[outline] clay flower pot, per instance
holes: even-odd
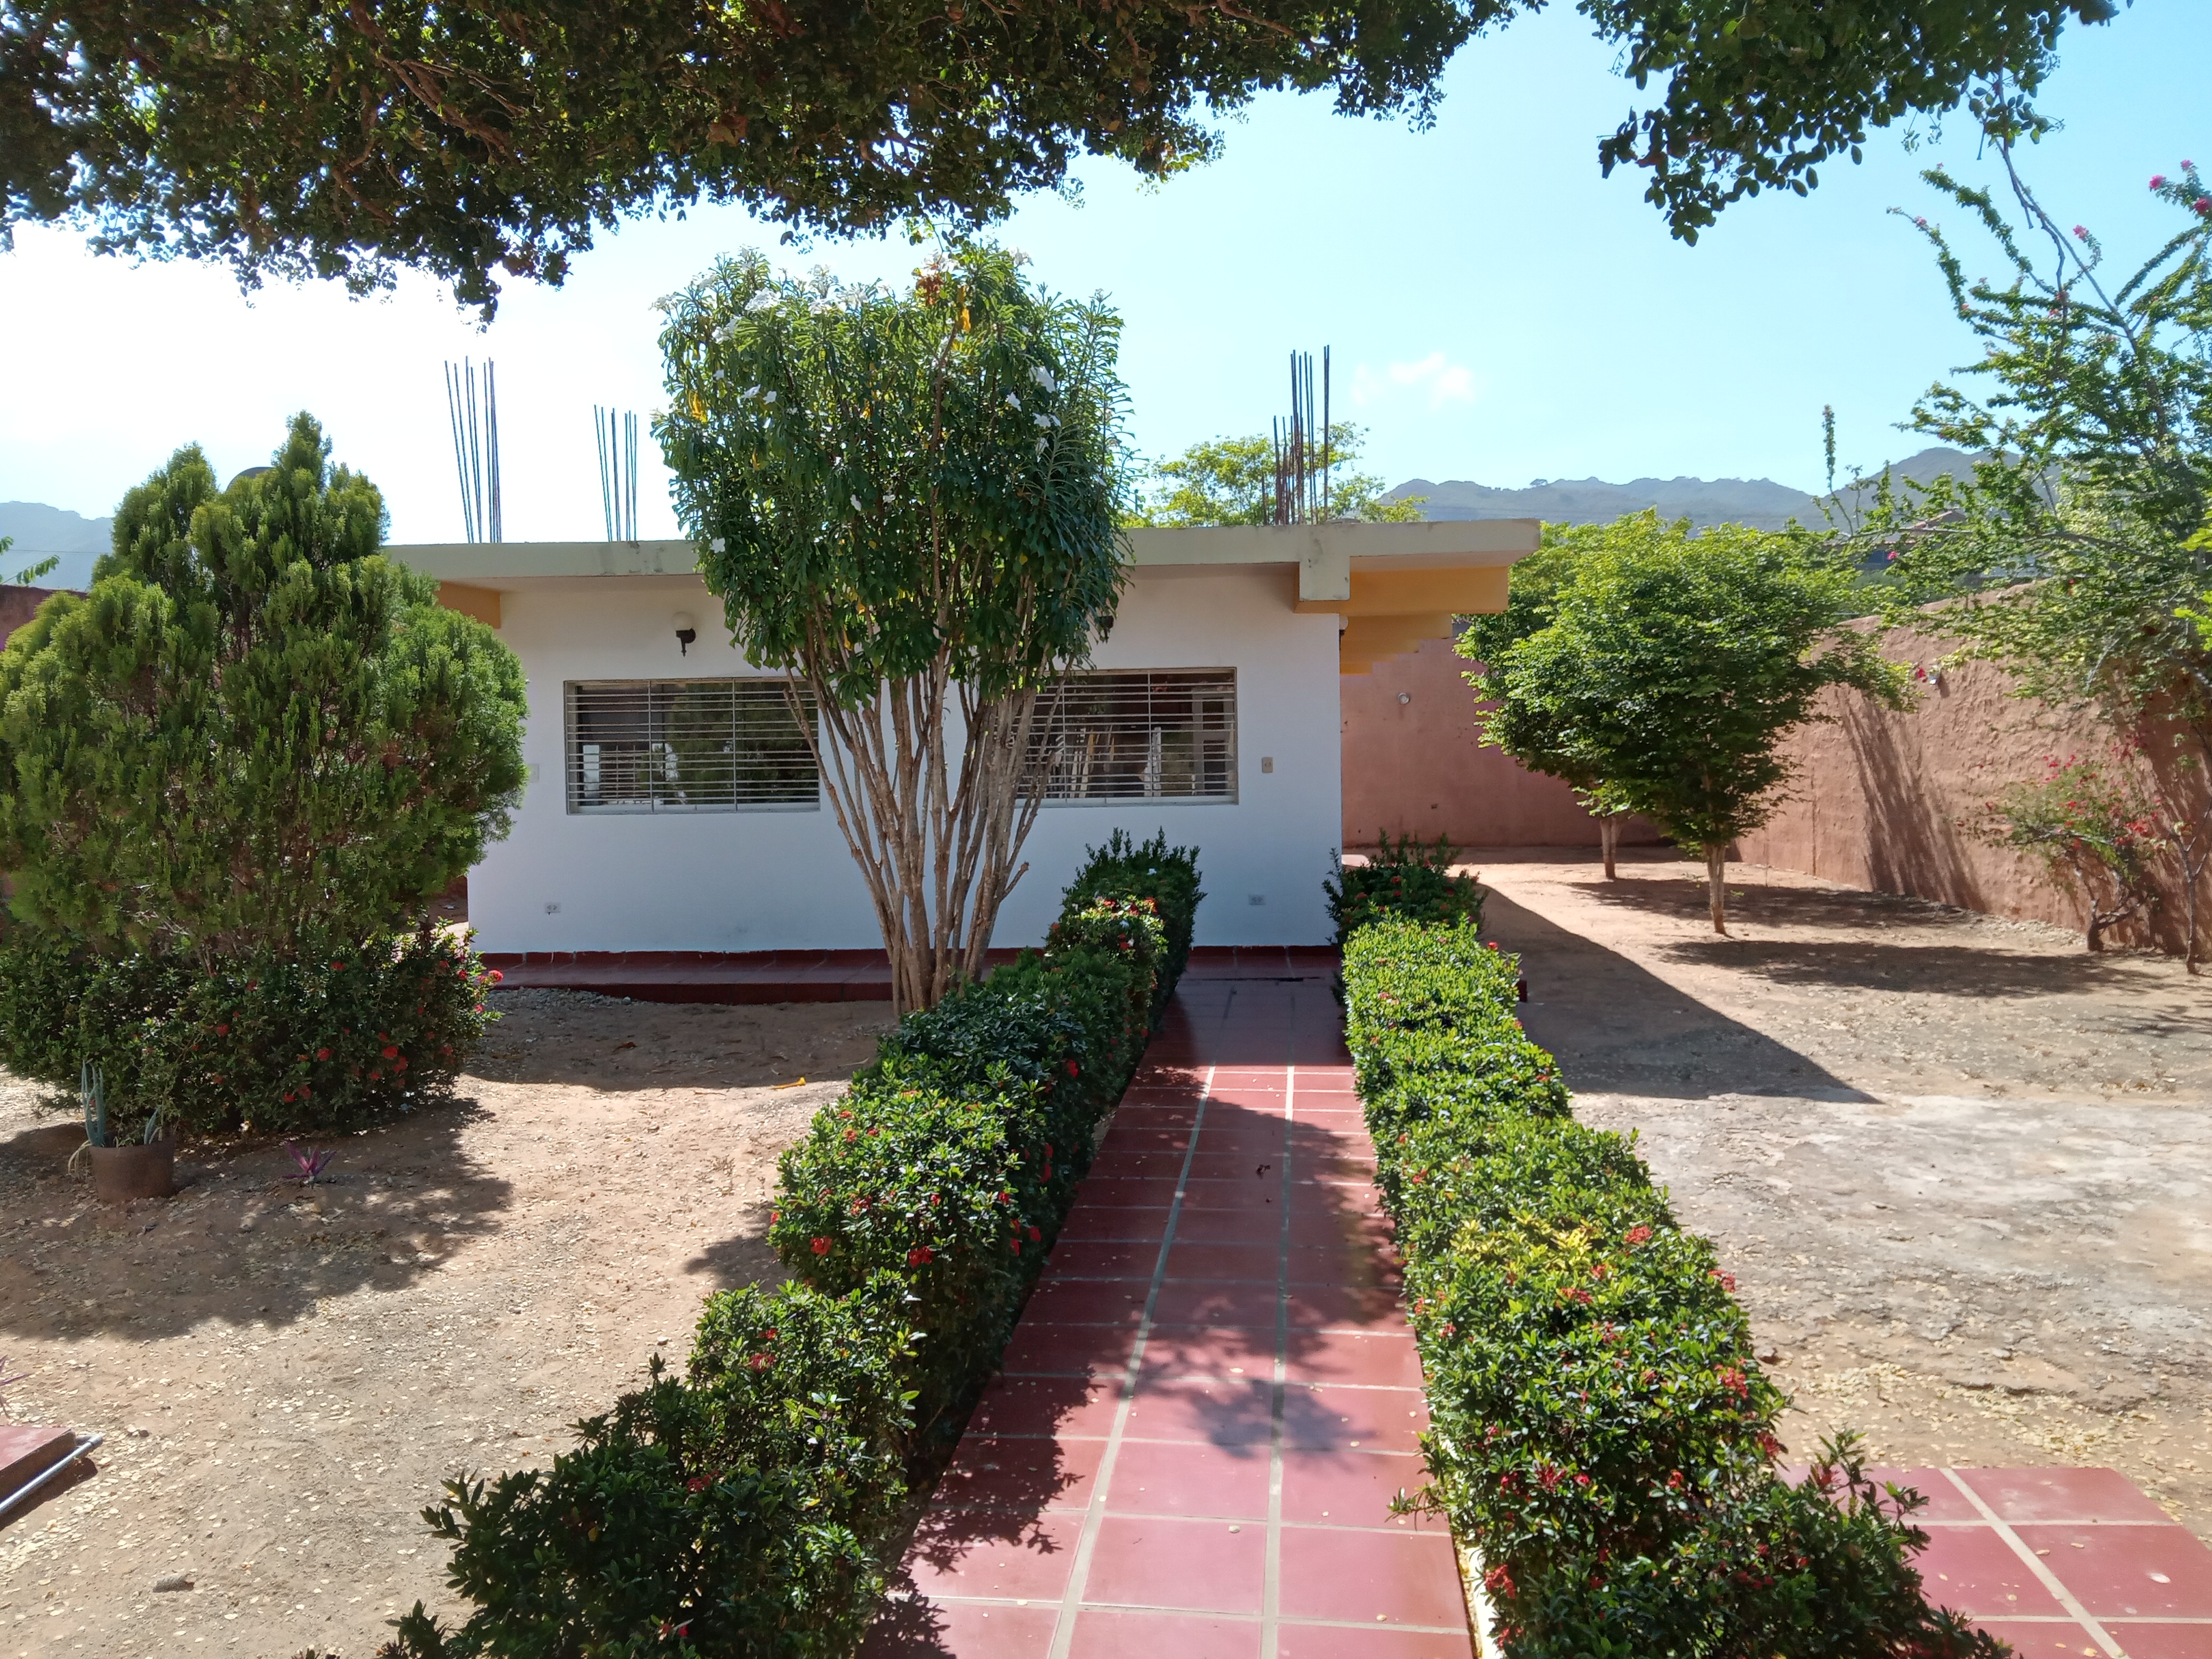
[[[133,1199],[170,1196],[173,1191],[174,1138],[164,1135],[149,1143],[121,1145],[109,1147],[87,1146],[96,1200],[122,1203]]]

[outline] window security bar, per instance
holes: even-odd
[[[1139,799],[1237,800],[1237,715],[1234,670],[1183,671],[1110,671],[1075,674],[1040,696],[1024,782],[1024,793],[1052,803],[1105,802]]]
[[[569,812],[680,812],[819,807],[819,780],[805,733],[793,720],[781,680],[741,678],[568,683],[565,687],[567,801]]]

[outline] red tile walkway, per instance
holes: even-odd
[[[1881,1469],[1877,1478],[1916,1488],[1930,1501],[1917,1517],[1931,1540],[1918,1559],[1929,1600],[1970,1616],[1984,1629],[2009,1642],[2021,1659],[2075,1659],[2086,1655],[2130,1659],[2212,1659],[2212,1552],[2117,1471],[2102,1468]]]
[[[1419,1371],[1371,1179],[1373,1160],[1327,978],[1211,977],[1203,963],[1188,977],[1125,1100],[995,1378],[977,1408],[906,1562],[907,1584],[872,1635],[869,1655],[949,1654],[962,1659],[1467,1659],[1473,1648],[1452,1547],[1441,1522],[1392,1517],[1390,1497],[1422,1481],[1416,1437],[1425,1423]]]

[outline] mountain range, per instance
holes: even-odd
[[[54,571],[37,580],[40,587],[88,587],[94,559],[111,547],[112,519],[87,519],[75,513],[31,501],[0,501],[0,538],[12,538],[14,545],[0,556],[0,581],[13,581],[18,573],[51,556],[58,556],[61,562]]]
[[[1556,524],[1600,524],[1656,506],[1665,520],[1687,517],[1697,528],[1731,522],[1765,530],[1779,530],[1791,519],[1810,528],[1826,527],[1820,497],[1768,479],[1676,477],[1669,479],[1643,477],[1620,485],[1598,479],[1534,481],[1522,489],[1495,487],[1462,480],[1410,479],[1388,492],[1385,499],[1422,498],[1423,517],[1431,520],[1533,518]],[[1908,480],[1923,484],[1946,474],[1963,477],[1971,471],[1972,457],[1954,449],[1933,447],[1887,466],[1893,482]],[[1839,504],[1848,510],[1871,504],[1870,488],[1838,490]]]

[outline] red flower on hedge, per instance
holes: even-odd
[[[1723,1366],[1717,1370],[1716,1376],[1723,1389],[1740,1401],[1746,1397],[1748,1390],[1747,1376],[1741,1369],[1732,1366]]]
[[[503,981],[503,972],[495,969],[490,971],[487,976],[490,982],[496,984]]]
[[[1649,1242],[1652,1236],[1652,1231],[1648,1225],[1639,1225],[1632,1229],[1626,1234],[1624,1242],[1630,1247],[1639,1246]]]
[[[917,1246],[908,1253],[907,1261],[908,1266],[915,1267],[927,1265],[933,1260],[933,1251],[929,1246]]]
[[[398,1050],[395,1046],[386,1045],[380,1051],[383,1057],[388,1060],[397,1059],[398,1055]]]
[[[332,971],[343,971],[345,965],[344,962],[334,960],[331,965]]]
[[[317,1049],[315,1058],[319,1060],[327,1060],[331,1056],[331,1051],[326,1046]]]
[[[1035,1225],[1029,1225],[1025,1229],[1026,1235],[1030,1242],[1041,1242],[1041,1231]]]
[[[1078,1064],[1076,1060],[1071,1058],[1065,1061],[1065,1066],[1067,1075],[1072,1079],[1077,1078],[1079,1074]]]
[[[830,1253],[832,1248],[832,1241],[830,1237],[818,1236],[811,1238],[811,1247],[813,1253],[818,1255],[824,1255]]]

